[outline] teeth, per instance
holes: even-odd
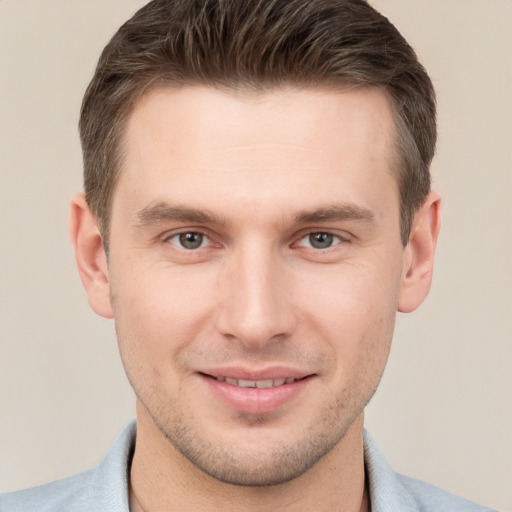
[[[294,378],[279,378],[273,379],[255,380],[235,379],[233,378],[220,376],[215,378],[221,382],[225,382],[231,385],[246,388],[269,388],[283,385],[292,383],[297,380]]]
[[[240,387],[252,387],[252,388],[256,387],[256,385],[257,381],[253,381],[249,380],[238,379],[238,384],[236,384]]]
[[[256,381],[256,387],[259,388],[269,388],[273,387],[273,380],[271,379],[266,379],[268,380],[264,380]]]

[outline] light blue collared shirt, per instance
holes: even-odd
[[[96,468],[74,476],[29,489],[4,494],[0,494],[0,512],[129,512],[129,470],[135,444],[136,422],[134,420],[128,424],[117,438],[105,457]],[[446,492],[438,488],[415,479],[396,474],[391,468],[377,447],[370,435],[365,431],[364,436],[364,451],[366,475],[369,481],[371,512],[492,512],[492,509],[480,506]]]

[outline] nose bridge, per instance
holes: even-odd
[[[224,335],[234,337],[247,346],[256,348],[261,347],[273,339],[282,338],[291,334],[295,324],[292,306],[289,299],[289,292],[281,259],[271,245],[252,239],[238,246],[226,261],[222,282],[218,284],[221,288],[221,301],[218,318],[218,327]]]

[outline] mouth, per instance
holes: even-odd
[[[275,369],[271,371],[255,372],[233,369],[221,369],[217,371],[197,372],[212,393],[212,398],[219,399],[221,403],[228,407],[228,410],[242,412],[248,414],[262,414],[276,411],[285,406],[291,406],[305,390],[309,388],[315,380],[316,374],[307,374],[291,370]]]
[[[254,388],[263,389],[277,387],[287,384],[292,384],[307,377],[298,378],[288,377],[280,377],[272,379],[263,379],[257,380],[241,379],[225,376],[215,376],[203,373],[201,374],[205,376],[220,382],[224,382],[230,385],[245,388]]]

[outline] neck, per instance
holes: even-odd
[[[260,512],[275,509],[285,512],[298,512],[314,510],[320,512],[367,512],[369,500],[365,484],[362,435],[363,419],[362,415],[353,423],[341,441],[326,455],[302,475],[286,483],[263,487],[230,485],[209,476],[195,466],[171,445],[147,416],[138,414],[137,440],[130,476],[130,496],[131,512],[167,512],[187,510],[198,512],[211,512],[242,509],[248,512]]]

